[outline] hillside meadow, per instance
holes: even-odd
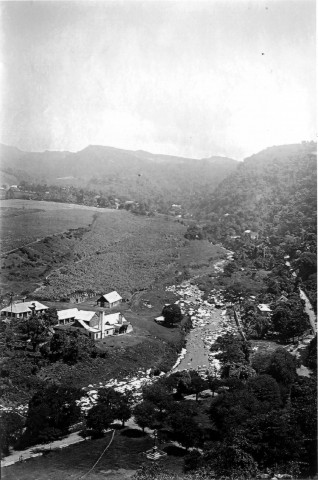
[[[221,254],[221,250],[207,242],[190,242],[184,238],[186,227],[176,220],[160,215],[154,217],[138,216],[123,210],[101,209],[77,205],[21,200],[4,200],[0,205],[2,239],[1,276],[1,288],[3,292],[11,290],[15,295],[30,294],[36,289],[36,297],[42,300],[60,300],[78,290],[92,290],[98,293],[112,290],[116,290],[129,297],[133,293],[146,289],[163,279],[169,283],[181,278],[190,271],[197,273],[197,267],[207,266]]]
[[[30,243],[47,236],[57,234],[73,228],[77,228],[87,226],[93,221],[95,212],[107,210],[88,206],[39,201],[11,199],[13,200],[0,200],[1,249],[2,254]]]

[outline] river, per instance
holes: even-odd
[[[235,322],[226,316],[226,309],[222,310],[215,307],[215,299],[222,301],[219,292],[212,292],[207,301],[202,299],[203,292],[189,281],[186,281],[179,285],[169,287],[166,289],[180,296],[178,303],[181,307],[182,313],[191,316],[193,327],[187,335],[186,346],[182,351],[178,358],[176,363],[172,368],[171,372],[186,370],[214,371],[219,369],[219,362],[214,358],[214,354],[210,352],[211,345],[213,344],[218,336],[223,335],[228,332],[236,331]]]

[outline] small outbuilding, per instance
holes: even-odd
[[[97,301],[97,305],[103,308],[110,308],[110,309],[120,305],[121,304],[123,300],[121,296],[115,291],[102,295]]]
[[[264,316],[268,316],[270,315],[272,311],[269,306],[270,305],[264,304],[260,304],[257,306],[257,310],[260,315]]]
[[[164,316],[159,316],[155,318],[155,322],[159,324],[161,324],[165,322],[165,320]]]

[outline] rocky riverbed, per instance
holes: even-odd
[[[208,371],[214,374],[220,369],[219,361],[215,358],[216,352],[210,352],[210,348],[218,336],[222,335],[228,332],[232,332],[236,330],[235,322],[228,315],[221,292],[212,291],[207,300],[202,299],[203,293],[197,286],[190,283],[190,281],[185,281],[181,285],[168,287],[166,289],[180,296],[180,300],[176,301],[180,306],[183,314],[191,315],[193,329],[192,328],[187,337],[186,347],[181,352],[176,363],[171,371],[177,371],[193,369],[203,373]]]

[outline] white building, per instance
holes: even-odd
[[[100,312],[79,310],[75,309],[62,310],[58,312],[59,321],[58,326],[69,324],[71,329],[78,329],[94,340],[102,339],[109,335],[114,335],[118,334],[129,333],[133,331],[131,324],[125,319],[120,312],[106,315],[105,312]]]
[[[49,307],[46,306],[37,301],[28,301],[30,302],[14,303],[9,305],[1,310],[1,316],[4,316],[14,318],[27,318],[31,315],[33,308],[36,313],[44,313]]]

